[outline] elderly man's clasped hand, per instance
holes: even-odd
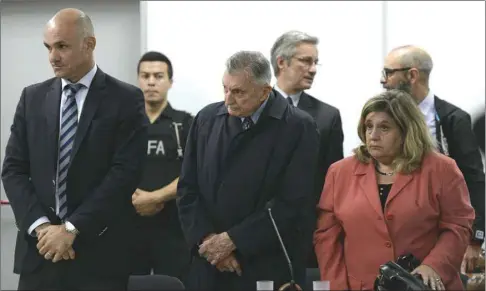
[[[215,266],[219,271],[224,272],[235,272],[241,277],[241,269],[240,265],[235,256],[233,252],[236,248],[228,234],[225,232],[220,234],[212,234],[207,236],[199,247],[199,255],[207,260],[211,264]]]

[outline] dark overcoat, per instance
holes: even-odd
[[[186,283],[188,290],[255,290],[256,280],[272,280],[277,287],[290,280],[289,268],[268,214],[268,208],[272,208],[272,213],[289,253],[297,282],[303,286],[305,277],[306,245],[311,238],[307,235],[314,225],[307,217],[313,210],[313,191],[319,142],[319,134],[313,118],[303,111],[290,105],[284,98],[272,92],[266,105],[255,126],[246,131],[242,130],[240,118],[229,115],[223,102],[208,105],[197,114],[189,132],[178,189],[177,201],[182,228],[193,255],[190,271]],[[235,255],[242,268],[242,276],[238,277],[236,273],[220,272],[197,254],[198,246],[207,234],[227,232],[236,246]]]

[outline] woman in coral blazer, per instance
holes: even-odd
[[[463,176],[453,160],[436,152],[422,114],[407,93],[395,90],[390,90],[370,99],[363,108],[358,128],[359,136],[363,144],[355,150],[355,155],[335,163],[329,169],[318,207],[319,214],[314,243],[322,280],[328,280],[332,290],[372,290],[381,265],[389,261],[395,261],[401,255],[412,254],[422,262],[413,272],[421,275],[425,284],[435,290],[464,290],[459,275],[461,262],[470,238],[474,213]]]

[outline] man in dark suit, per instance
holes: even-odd
[[[408,45],[393,49],[386,57],[381,82],[385,89],[400,89],[409,93],[415,100],[423,114],[432,136],[436,139],[439,151],[455,160],[465,179],[468,187],[472,206],[474,207],[476,216],[472,239],[466,252],[463,264],[465,272],[470,272],[476,264],[481,251],[481,245],[484,240],[485,223],[484,219],[485,211],[485,177],[481,155],[475,135],[472,130],[471,119],[470,115],[456,106],[436,96],[429,88],[429,77],[433,67],[432,59],[426,51],[418,47]]]
[[[227,62],[223,82],[225,101],[208,105],[197,114],[189,132],[178,188],[177,201],[182,228],[193,256],[186,286],[190,290],[254,290],[258,280],[272,280],[277,288],[291,280],[291,274],[268,212],[270,208],[292,261],[296,282],[303,285],[305,274],[305,255],[301,249],[307,242],[302,232],[310,222],[304,218],[313,208],[311,203],[318,150],[318,133],[315,123],[308,114],[292,106],[283,98],[275,94],[270,85],[271,77],[270,64],[261,53],[242,51],[231,56]]]
[[[271,62],[277,82],[274,88],[278,93],[288,100],[289,103],[310,114],[316,122],[319,130],[320,136],[319,156],[317,165],[318,169],[316,173],[314,197],[316,206],[317,205],[324,183],[327,171],[331,164],[343,158],[343,144],[344,138],[340,113],[338,109],[315,98],[303,91],[310,89],[317,71],[318,61],[318,53],[317,46],[319,41],[318,38],[299,31],[290,31],[280,36],[275,42],[271,49]],[[309,259],[307,267],[312,268],[317,268],[317,261],[310,239],[309,248]],[[313,216],[311,219],[316,220]]]
[[[485,151],[485,114],[483,111],[481,115],[474,120],[473,125],[473,130],[474,132],[480,148],[484,155]]]
[[[131,203],[131,196],[138,185],[144,160],[147,120],[144,114],[143,94],[138,88],[122,82],[102,72],[94,62],[93,53],[96,43],[92,23],[88,16],[81,11],[73,9],[62,9],[45,25],[44,42],[56,77],[24,88],[15,113],[10,137],[7,144],[2,173],[2,181],[14,213],[18,232],[15,253],[14,272],[20,275],[19,290],[125,290],[129,272],[130,230],[135,212]]]

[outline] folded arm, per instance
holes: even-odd
[[[428,255],[424,258],[423,264],[431,267],[442,279],[446,286],[448,281],[456,276],[460,269],[461,263],[472,233],[471,228],[474,218],[474,211],[471,206],[468,191],[463,176],[453,161],[441,169],[440,173],[443,183],[441,193],[439,193],[440,217],[438,226],[440,230],[440,235],[434,247]]]
[[[13,123],[11,127],[11,134],[7,143],[3,165],[2,174],[2,180],[4,188],[14,214],[17,225],[20,231],[27,234],[28,231],[35,222],[43,216],[48,223],[47,214],[39,201],[30,178],[30,163],[29,150],[27,138],[26,103],[26,89],[24,88],[15,112]]]
[[[315,251],[320,271],[321,280],[331,281],[333,290],[348,290],[347,270],[344,259],[343,234],[343,229],[334,213],[334,189],[335,178],[332,165],[326,177],[324,186],[319,203],[317,207],[318,213],[317,229],[314,235],[314,243]]]
[[[284,171],[276,195],[270,202],[272,213],[280,233],[284,233],[297,224],[303,224],[305,220],[297,221],[299,217],[312,211],[311,201],[313,200],[314,186],[314,180],[318,153],[319,137],[315,123],[306,121],[302,124],[300,138]],[[237,250],[244,256],[255,256],[269,248],[279,247],[278,239],[268,214],[267,209],[262,209],[246,218],[239,224],[228,230],[228,234],[235,245]],[[297,227],[306,228],[304,224]]]
[[[117,222],[120,211],[130,205],[131,197],[138,185],[145,156],[146,138],[148,121],[144,112],[144,101],[142,91],[136,90],[131,93],[137,95],[133,97],[124,99],[126,104],[121,105],[121,119],[119,125],[114,133],[116,136],[114,144],[115,146],[111,167],[99,186],[94,191],[94,193],[85,199],[81,205],[68,217],[67,221],[71,222],[80,232],[79,236],[83,237],[96,238],[103,229]]]

